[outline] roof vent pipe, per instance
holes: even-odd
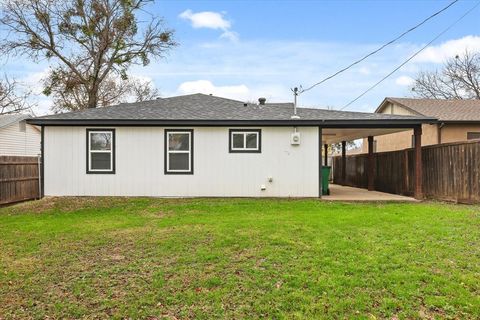
[[[265,105],[266,101],[266,98],[262,97],[258,99],[259,103],[259,105]]]
[[[292,89],[292,90],[294,94],[294,113],[291,117],[291,119],[297,119],[301,118],[297,115],[297,104],[298,88],[296,87]]]

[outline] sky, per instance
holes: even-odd
[[[450,1],[225,1],[158,1],[147,6],[138,20],[148,19],[149,15],[162,16],[166,26],[175,30],[175,40],[180,44],[160,60],[154,60],[146,67],[136,66],[131,69],[132,76],[153,81],[163,97],[201,92],[251,102],[265,96],[268,102],[292,102],[293,98],[291,87],[308,87],[379,47],[447,5]],[[340,109],[399,65],[475,5],[478,1],[461,0],[447,10],[385,49],[342,74],[300,95],[298,101],[300,106],[308,107]],[[373,112],[386,96],[404,97],[413,95],[410,89],[414,77],[419,71],[440,68],[444,60],[466,51],[480,51],[480,5],[429,47],[376,88],[344,110]],[[52,103],[49,98],[41,95],[40,81],[48,69],[48,61],[35,63],[21,57],[11,57],[0,66],[4,73],[17,78],[39,94],[34,99],[38,104],[35,114],[47,114]]]

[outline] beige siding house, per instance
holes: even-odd
[[[437,124],[422,124],[422,146],[444,143],[448,143],[476,139],[480,139],[480,100],[452,100],[430,99],[398,98],[392,98],[386,97],[375,112],[383,114],[425,116],[439,119]],[[375,152],[381,152],[399,150],[413,147],[413,130],[401,132],[374,137]],[[367,143],[365,139],[362,149],[363,153],[367,152]]]
[[[0,115],[0,156],[38,156],[40,153],[40,148],[41,134],[40,130],[37,126],[31,125],[26,123],[26,119],[30,117],[29,115],[17,114],[12,115]]]

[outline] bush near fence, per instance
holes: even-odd
[[[423,193],[426,198],[453,201],[465,203],[480,203],[480,140],[436,145],[422,147],[422,165]],[[414,149],[406,149],[398,151],[374,153],[374,173],[375,190],[385,192],[409,196],[413,196],[414,186]],[[334,157],[334,183],[363,188],[367,188],[367,168],[368,154],[346,156],[346,181],[342,181],[341,164],[342,159],[340,156]]]
[[[39,166],[37,157],[9,156],[0,156],[0,205],[10,203],[27,200],[39,198]]]

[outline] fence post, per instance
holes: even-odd
[[[415,165],[414,188],[414,197],[417,199],[423,199],[422,186],[422,151],[421,147],[422,127],[420,126],[414,128],[414,141],[415,145],[414,152]]]
[[[409,174],[409,164],[408,149],[405,149],[403,153],[404,155],[404,183],[403,194],[407,194],[410,192],[409,187],[409,183],[410,179]]]
[[[42,197],[42,189],[41,178],[42,180],[41,171],[41,164],[42,158],[41,160],[41,155],[40,153],[37,157],[37,161],[38,175],[38,199],[39,201]]]
[[[367,160],[368,170],[367,178],[368,182],[368,190],[372,192],[375,188],[374,187],[374,149],[374,137],[372,136],[368,136],[368,156]]]

